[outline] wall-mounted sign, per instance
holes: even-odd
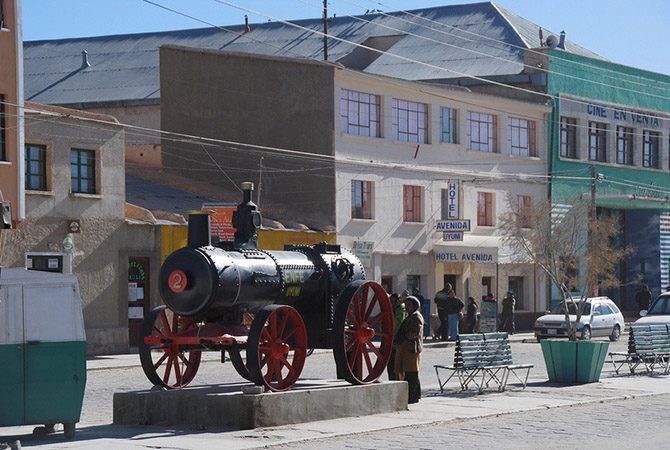
[[[233,213],[237,208],[236,204],[228,203],[205,203],[201,206],[203,211],[211,211],[210,220],[211,232],[212,236],[216,236],[222,241],[234,241],[234,234],[236,230],[232,224],[232,217]]]
[[[562,96],[560,100],[559,108],[562,116],[568,116],[631,127],[646,129],[665,130],[670,129],[670,125],[667,117],[662,114],[632,109],[605,104],[596,103],[586,99],[572,99],[568,97]]]
[[[448,181],[447,188],[447,219],[457,219],[460,217],[459,204],[459,181]]]
[[[445,241],[463,241],[463,232],[448,232],[444,231],[442,234],[442,240]]]
[[[465,219],[461,220],[443,220],[437,221],[436,226],[436,231],[443,232],[458,232],[471,231],[471,224],[470,219]]]
[[[354,241],[352,247],[352,251],[361,261],[364,267],[371,268],[371,262],[374,245],[374,242],[370,241]]]
[[[473,248],[467,247],[459,248],[455,246],[446,250],[435,250],[435,256],[436,262],[477,263],[497,263],[498,259],[497,248]]]

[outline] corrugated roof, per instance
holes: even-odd
[[[126,101],[157,101],[159,97],[159,46],[169,44],[280,56],[322,59],[322,36],[278,22],[252,24],[250,32],[243,34],[244,25],[219,28],[209,28],[163,32],[24,42],[25,99],[49,104],[71,104]],[[428,80],[475,75],[503,75],[516,74],[522,71],[522,48],[539,47],[539,26],[489,2],[438,7],[402,12],[333,18],[329,24],[329,34],[359,44],[374,36],[400,36],[387,51],[406,59],[400,59],[385,53],[373,60],[363,71],[408,80]],[[329,45],[329,60],[336,61],[351,53],[357,46],[330,38]],[[322,31],[321,19],[308,19],[292,22],[302,27]],[[567,41],[566,51],[601,59],[598,55]],[[82,67],[82,54],[86,50],[91,67]],[[422,20],[413,16],[419,16],[431,21]],[[545,37],[551,32],[545,30]]]

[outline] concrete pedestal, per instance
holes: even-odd
[[[369,385],[353,386],[343,381],[301,380],[292,390],[280,393],[272,392],[257,394],[242,394],[243,383],[201,387],[190,387],[180,390],[149,390],[113,394],[113,419],[115,424],[134,425],[194,425],[210,427],[230,427],[240,429],[248,429],[314,421],[407,410],[408,391],[406,382],[382,382]]]

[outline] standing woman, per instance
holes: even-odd
[[[423,346],[423,329],[424,321],[420,311],[421,305],[419,299],[413,296],[408,296],[405,301],[405,308],[408,315],[401,325],[395,339],[396,350],[395,369],[398,379],[407,381],[408,385],[408,403],[417,403],[421,397],[421,387],[418,373],[421,365],[421,354]]]

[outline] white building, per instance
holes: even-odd
[[[382,281],[389,291],[398,292],[406,288],[418,287],[424,296],[431,297],[449,281],[461,298],[472,296],[478,301],[490,291],[500,299],[508,289],[516,293],[518,310],[532,312],[545,309],[543,278],[531,264],[512,264],[496,228],[499,215],[509,209],[509,201],[528,206],[547,197],[546,163],[547,147],[545,122],[549,108],[539,104],[473,93],[466,90],[393,79],[346,70],[336,70],[334,94],[336,98],[335,150],[336,160],[336,225],[339,242],[364,255],[371,278]],[[470,220],[470,230],[463,233],[462,240],[445,240],[435,226],[443,219]],[[449,232],[449,239],[458,238]]]

